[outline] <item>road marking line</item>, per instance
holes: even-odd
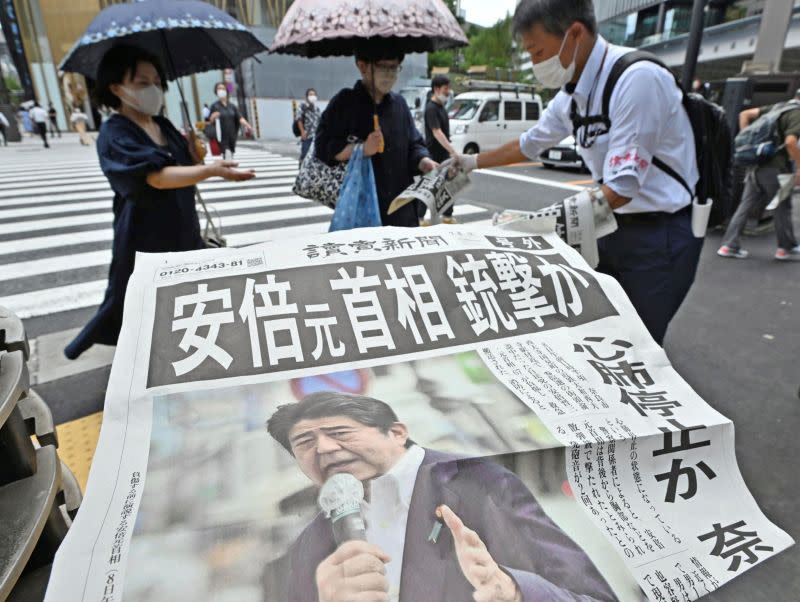
[[[573,191],[580,191],[585,189],[585,187],[564,183],[556,182],[545,179],[498,171],[491,169],[479,169],[473,173],[481,174],[508,179],[518,181],[536,184]]]
[[[113,213],[109,209],[98,213],[16,222],[0,225],[0,236],[7,234],[13,234],[94,224],[109,223],[113,220]],[[287,196],[283,197],[273,197],[266,199],[258,199],[226,202],[214,205],[207,203],[211,207],[222,216],[232,211],[250,208],[256,209],[271,206],[288,206],[311,202],[297,196]]]
[[[46,235],[10,241],[0,242],[0,255],[52,248],[56,248],[79,244],[108,241],[113,240],[113,228],[108,228],[83,232],[79,232],[57,235]],[[296,209],[230,216],[222,220],[223,228],[234,225],[257,224],[275,224],[271,227],[279,228],[282,220],[323,215],[330,213],[329,209],[320,205],[309,206]],[[200,219],[201,229],[205,226],[205,219]]]

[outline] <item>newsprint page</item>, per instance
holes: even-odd
[[[487,600],[562,601],[694,601],[792,545],[792,538],[765,518],[743,481],[734,456],[734,425],[702,400],[672,368],[615,280],[593,271],[579,253],[553,233],[520,232],[480,225],[413,229],[362,229],[243,248],[138,256],[125,303],[124,326],[113,363],[101,435],[82,508],[57,557],[46,598],[47,602],[149,602],[166,600],[230,602],[315,602],[362,588],[387,590],[389,600],[408,602]]]

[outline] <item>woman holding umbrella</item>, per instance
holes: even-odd
[[[219,120],[219,127],[214,129],[219,133],[218,140],[224,159],[232,158],[235,152],[237,138],[239,127],[244,127],[246,131],[252,131],[252,128],[245,118],[241,116],[237,107],[229,102],[227,86],[224,82],[220,82],[215,85],[215,96],[219,99],[210,106],[211,113],[208,121],[213,127]]]
[[[322,115],[315,138],[316,157],[329,164],[349,161],[354,146],[351,140],[356,139],[364,142],[364,156],[372,159],[382,225],[409,227],[419,226],[415,205],[409,204],[389,216],[388,209],[393,200],[411,184],[418,173],[428,173],[438,165],[432,160],[404,99],[392,91],[399,74],[404,56],[390,40],[376,39],[360,42],[356,49],[356,64],[362,77],[353,88],[342,89],[332,100]],[[379,117],[380,129],[374,129],[374,114]]]
[[[73,360],[95,343],[115,345],[121,328],[125,290],[134,266],[135,252],[163,252],[199,249],[204,247],[195,205],[194,185],[211,177],[240,181],[254,178],[253,171],[236,171],[236,162],[218,161],[212,164],[196,164],[187,142],[169,120],[158,115],[163,107],[166,78],[158,59],[139,47],[120,45],[108,50],[99,65],[95,93],[99,104],[112,108],[117,112],[102,125],[97,142],[100,165],[113,190],[114,236],[108,285],[103,302],[94,318],[65,349],[65,356]]]

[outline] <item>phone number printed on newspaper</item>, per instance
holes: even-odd
[[[185,264],[166,267],[156,273],[156,282],[162,282],[192,274],[219,272],[229,270],[234,270],[243,268],[252,269],[263,268],[265,261],[263,253],[258,253],[222,259],[218,259],[208,262]]]

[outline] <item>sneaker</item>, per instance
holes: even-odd
[[[788,250],[779,247],[774,256],[776,260],[783,261],[800,261],[800,245]]]
[[[458,224],[458,222],[456,218],[451,216],[444,216],[441,220],[443,224],[453,225]]]
[[[717,252],[719,256],[732,258],[743,259],[747,258],[749,254],[746,250],[740,249],[734,249],[728,246],[724,245],[719,248]]]
[[[431,226],[431,222],[430,220],[425,218],[421,218],[420,220],[419,218],[419,226],[422,227],[426,227]]]

